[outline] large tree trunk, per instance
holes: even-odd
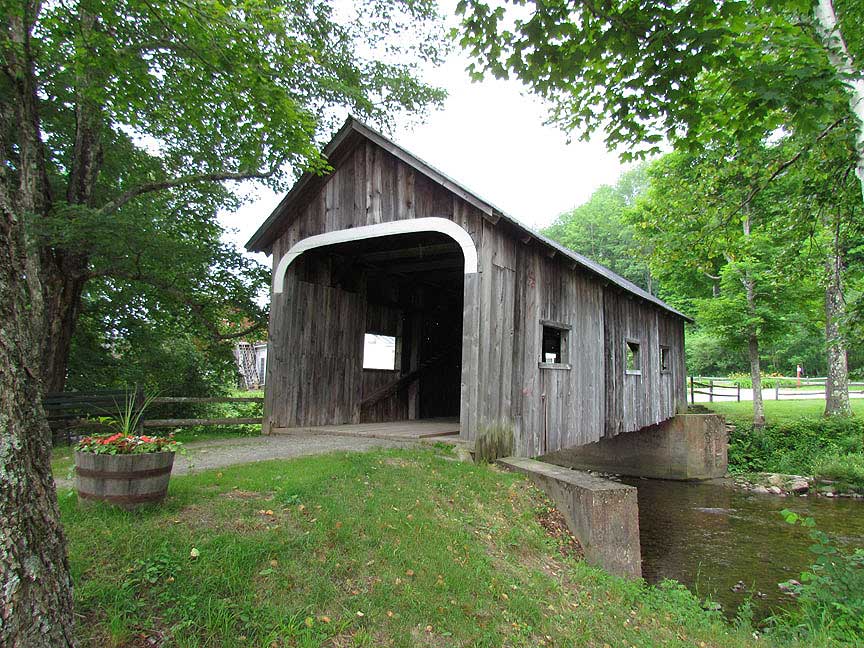
[[[28,648],[73,646],[73,616],[72,585],[50,463],[50,434],[43,414],[39,381],[39,346],[34,338],[40,329],[38,270],[34,254],[28,258],[21,221],[7,208],[0,224],[0,429],[0,606],[0,646]]]
[[[835,10],[833,0],[818,0],[814,10],[814,18],[823,44],[827,51],[829,60],[848,89],[850,109],[857,119],[857,125],[856,148],[858,156],[856,167],[856,174],[860,181],[863,197],[864,195],[864,78],[857,74],[855,62],[846,45]]]
[[[12,82],[14,97],[0,102],[0,134],[14,133],[12,145],[18,150],[17,165],[8,166],[7,139],[0,137],[0,319],[0,646],[35,648],[73,646],[72,585],[50,463],[50,434],[42,412],[39,359],[43,319],[43,299],[37,251],[27,239],[26,223],[36,215],[47,213],[52,207],[37,110],[37,88],[30,49],[30,32],[38,14],[38,5],[21,4],[20,13],[8,16],[3,26],[15,47],[6,50],[5,72]]]
[[[832,245],[826,259],[825,301],[827,361],[826,398],[825,416],[850,415],[848,368],[846,344],[841,331],[841,323],[845,313],[845,303],[842,280],[842,261],[840,249],[839,232],[835,227]]]
[[[71,255],[61,252],[48,250],[43,251],[41,268],[43,275],[44,314],[41,341],[41,368],[42,385],[44,393],[64,391],[72,339],[80,309],[82,293],[87,279],[87,258],[80,255]]]

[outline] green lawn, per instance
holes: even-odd
[[[764,401],[765,416],[768,424],[781,423],[803,418],[814,418],[821,417],[824,411],[825,403],[824,399],[816,399],[812,400],[784,400],[776,401],[768,400]],[[752,401],[744,402],[725,402],[703,403],[704,406],[726,416],[731,422],[752,422],[753,410]],[[859,415],[864,415],[864,399],[850,399],[853,412]]]
[[[678,585],[656,588],[615,578],[563,554],[536,520],[544,499],[522,478],[493,468],[455,462],[432,449],[331,455],[240,466],[172,479],[169,499],[160,507],[128,513],[101,506],[80,509],[72,492],[60,490],[60,498],[76,589],[79,638],[82,646],[145,646],[151,636],[160,646],[463,646],[698,647],[771,645],[725,623],[718,614],[704,612],[695,598]]]

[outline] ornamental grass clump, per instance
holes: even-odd
[[[105,434],[83,437],[76,446],[76,451],[98,454],[123,455],[130,454],[141,454],[163,452],[175,452],[182,451],[182,443],[174,439],[173,435],[164,437],[118,433],[109,435]]]

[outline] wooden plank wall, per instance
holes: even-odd
[[[300,265],[288,272],[285,292],[274,300],[271,309],[270,336],[268,343],[268,368],[267,379],[273,381],[265,391],[265,427],[292,427],[298,425],[323,425],[338,422],[359,422],[359,402],[361,394],[358,383],[361,372],[366,309],[365,295],[302,280],[297,276]]]
[[[477,209],[365,139],[359,146],[339,160],[324,187],[291,217],[273,248],[273,266],[296,241],[321,232],[410,218],[434,216],[452,219],[470,234],[478,250],[479,274],[465,275],[462,338],[462,367],[460,417],[463,437],[471,441],[485,427],[501,425],[513,428],[517,455],[531,456],[598,440],[601,436],[634,430],[669,418],[684,402],[683,322],[612,288],[608,288],[561,255],[553,255],[535,242],[523,243],[507,223],[492,223]],[[365,297],[323,286],[311,287],[295,280],[286,282],[286,293],[274,298],[271,314],[267,393],[265,405],[265,427],[351,422],[359,417],[357,403],[384,379],[362,373],[362,337],[344,329],[333,350],[338,360],[313,366],[311,352],[318,353],[310,322],[323,331],[320,317],[357,322],[358,331],[367,320]],[[572,326],[569,336],[570,369],[539,369],[542,320],[555,320]],[[624,376],[624,337],[641,339],[643,376]],[[384,404],[372,415],[378,420],[408,419],[402,400]],[[658,352],[661,341],[672,349],[673,371],[660,376]],[[312,386],[320,380],[324,390]]]
[[[605,344],[606,360],[606,419],[605,436],[611,437],[621,433],[634,431],[670,418],[686,403],[683,337],[683,322],[618,290],[607,288],[604,292]],[[626,342],[627,338],[639,341],[641,373],[637,375],[628,374],[625,369],[626,355]],[[660,344],[670,348],[672,370],[668,373],[660,373]]]
[[[480,423],[469,430],[470,438],[484,426],[502,425],[512,427],[517,454],[531,456],[600,439],[603,428],[603,371],[603,332],[602,289],[598,284],[560,258],[549,258],[545,250],[522,243],[515,237],[489,224],[484,226],[483,248],[480,252],[481,273],[479,377]],[[540,369],[542,328],[541,320],[554,320],[572,325],[569,335],[570,369]]]

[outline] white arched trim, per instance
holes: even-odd
[[[291,263],[304,252],[315,248],[366,239],[421,232],[437,232],[448,236],[461,246],[464,258],[464,273],[468,275],[477,273],[477,252],[473,240],[467,231],[451,220],[439,217],[427,217],[423,218],[409,219],[329,232],[309,237],[297,242],[280,260],[276,268],[273,279],[273,294],[282,293],[284,288],[284,277]]]

